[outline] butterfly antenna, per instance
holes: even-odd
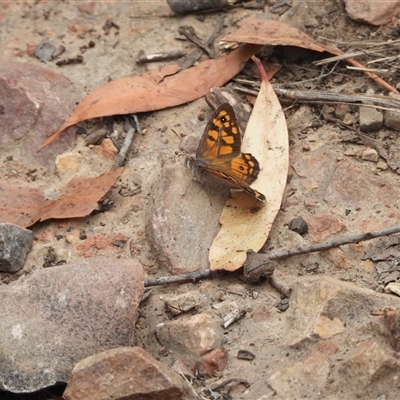
[[[182,143],[182,139],[183,140],[181,136],[173,129],[170,130],[177,136],[181,143]]]

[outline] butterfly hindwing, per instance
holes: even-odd
[[[256,179],[260,169],[257,159],[251,153],[241,153],[242,140],[235,114],[231,105],[225,103],[216,110],[206,127],[197,149],[195,163],[197,167],[225,180],[235,187],[244,191],[250,194],[261,201],[265,201],[265,196],[249,186]]]

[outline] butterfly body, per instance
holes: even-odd
[[[242,139],[234,111],[231,105],[225,103],[216,110],[207,125],[201,139],[194,158],[189,161],[195,169],[206,171],[228,182],[233,186],[251,195],[261,201],[265,201],[265,196],[261,193],[250,187],[250,184],[255,181],[260,170],[259,164],[256,158],[252,154],[241,152]]]

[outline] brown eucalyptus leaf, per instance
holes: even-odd
[[[168,65],[156,70],[151,71],[138,76],[127,77],[114,80],[92,92],[78,104],[71,116],[61,128],[46,140],[42,148],[54,141],[67,127],[88,119],[121,114],[128,114],[158,110],[183,104],[197,99],[207,94],[212,87],[223,85],[238,73],[244,67],[244,63],[261,48],[255,45],[244,45],[229,54],[220,58],[207,60],[194,67],[183,70],[177,65]]]

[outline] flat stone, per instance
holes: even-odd
[[[212,350],[222,345],[223,332],[221,326],[221,320],[211,312],[204,312],[190,317],[183,317],[179,319],[159,324],[156,328],[156,332],[157,338],[162,345],[167,348],[171,355],[176,358],[180,358],[191,367],[197,359]]]
[[[364,132],[374,132],[378,130],[382,127],[383,123],[383,116],[382,112],[374,108],[363,106],[361,106],[359,112],[360,130]]]
[[[335,234],[346,230],[346,225],[342,222],[336,217],[332,215],[319,213],[321,214],[311,215],[306,217],[306,221],[308,225],[308,233],[312,238],[314,242],[318,243],[325,240],[329,237]]]
[[[327,354],[316,351],[302,361],[295,363],[291,366],[278,371],[268,378],[267,382],[270,387],[274,389],[278,398],[287,399],[307,398],[312,393],[319,392],[323,390],[327,384],[330,371],[330,363]],[[301,381],[301,385],[297,384]]]
[[[57,156],[55,164],[56,169],[56,173],[64,177],[70,178],[75,177],[77,173],[80,169],[82,163],[83,157],[80,153],[76,152],[72,152],[63,154]]]
[[[209,249],[215,236],[219,229],[219,216],[228,196],[229,189],[224,183],[212,182],[204,175],[204,182],[200,183],[193,180],[191,171],[179,163],[165,165],[156,186],[148,213],[148,220],[146,230],[151,244],[155,252],[158,262],[165,266],[174,274],[182,274],[209,267],[208,257]]]
[[[316,321],[315,326],[315,332],[320,338],[324,339],[328,339],[336,335],[344,332],[345,328],[343,323],[340,319],[336,318],[331,319],[325,316],[321,315]]]
[[[375,149],[369,148],[368,148],[362,151],[361,158],[366,161],[369,161],[377,163],[379,159],[379,157],[378,153]]]
[[[352,351],[344,362],[339,371],[342,382],[347,383],[347,387],[352,388],[358,396],[364,394],[364,390],[373,383],[382,380],[392,372],[399,374],[400,370],[397,359],[392,355],[390,351],[375,340],[369,339],[361,343]]]
[[[75,106],[75,102],[78,98],[76,91],[69,80],[64,76],[54,72],[44,66],[3,60],[0,65],[0,102],[4,107],[4,112],[1,116],[2,132],[0,139],[0,148],[3,154],[10,150],[15,160],[19,160],[32,166],[45,166],[53,164],[57,155],[68,150],[73,146],[75,139],[75,127],[68,128],[65,133],[52,144],[38,153],[38,150],[49,135],[55,132],[65,121]]]
[[[331,338],[357,330],[360,326],[357,321],[366,321],[365,324],[369,324],[370,316],[373,309],[382,309],[391,306],[400,308],[400,299],[373,291],[373,290],[361,288],[351,283],[339,281],[333,278],[324,276],[317,278],[308,278],[301,281],[296,281],[292,287],[291,305],[287,312],[291,335],[288,336],[289,343],[292,347],[306,341]],[[351,313],[347,306],[351,303]]]
[[[382,2],[374,0],[366,0],[362,1],[356,0],[344,0],[345,8],[349,17],[354,20],[378,26],[388,23],[394,18],[396,18],[400,11],[400,1],[396,0],[392,1],[384,1]]]
[[[167,308],[172,315],[178,315],[189,311],[194,309],[198,309],[202,304],[202,297],[199,291],[189,291],[191,292],[184,293],[179,295],[173,296],[167,299],[166,300],[166,304]]]
[[[156,360],[147,352],[139,347],[122,347],[105,351],[82,360],[73,369],[69,383],[63,395],[64,400],[138,400],[142,399],[163,400],[193,400],[198,399],[182,378],[162,363]]]
[[[218,347],[198,359],[195,365],[195,370],[200,376],[210,377],[214,376],[215,371],[222,372],[226,368],[228,361],[228,353],[226,349],[222,347]]]
[[[388,332],[388,335],[386,335],[391,345],[396,352],[400,352],[400,309],[393,307],[389,307],[384,310],[383,322]]]
[[[325,193],[324,200],[333,206],[340,204],[346,204],[346,207],[352,209],[371,210],[371,205],[376,203],[378,198],[380,204],[387,206],[393,205],[393,198],[400,197],[400,190],[392,184],[390,180],[384,176],[378,176],[364,169],[359,167],[354,163],[347,160],[341,160],[338,164],[331,177]]]
[[[111,348],[132,345],[136,310],[142,297],[143,289],[143,274],[142,267],[137,261],[111,258],[93,258],[73,263],[35,271],[33,275],[12,285],[0,287],[0,296],[2,304],[0,312],[0,388],[16,393],[31,392],[62,382],[68,382],[71,371],[76,363],[86,357]]]
[[[0,223],[0,271],[5,272],[13,272],[17,271],[23,267],[27,253],[30,251],[32,244],[33,236],[32,231],[22,228],[17,225],[6,223]]]

